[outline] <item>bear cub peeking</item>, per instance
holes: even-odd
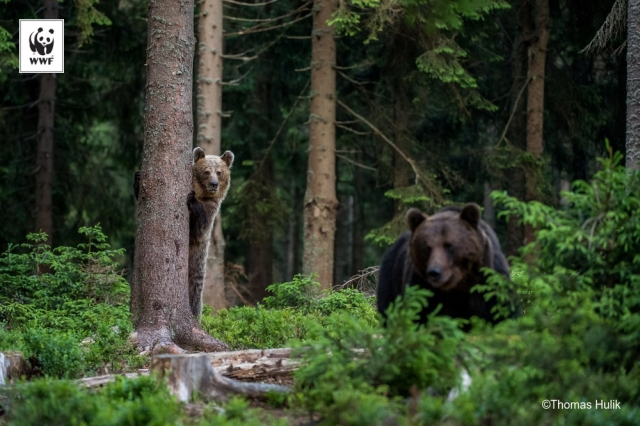
[[[485,283],[486,279],[480,268],[489,267],[510,278],[509,268],[506,259],[501,250],[496,234],[487,223],[480,219],[480,210],[476,204],[470,203],[461,208],[457,207],[446,207],[429,217],[414,207],[408,211],[406,216],[410,231],[403,234],[386,252],[380,267],[377,294],[378,311],[384,316],[387,309],[397,296],[404,294],[405,285],[417,285],[435,293],[428,301],[428,306],[421,312],[420,322],[425,324],[428,315],[434,311],[438,305],[442,305],[439,315],[468,319],[475,315],[494,324],[497,322],[491,313],[491,308],[495,306],[495,299],[485,300],[483,294],[469,292],[475,284]]]
[[[224,152],[221,156],[205,155],[205,151],[198,146],[193,152],[192,181],[192,191],[188,194],[187,202],[190,223],[189,230],[189,265],[188,276],[190,305],[193,315],[197,318],[202,314],[202,295],[206,270],[206,262],[214,219],[218,212],[221,204],[227,194],[230,184],[230,171],[235,155],[230,151]]]

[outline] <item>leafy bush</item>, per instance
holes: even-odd
[[[201,323],[204,330],[226,342],[233,349],[284,347],[293,341],[303,341],[309,337],[310,325],[315,324],[324,327],[335,327],[338,323],[329,320],[332,315],[341,312],[349,312],[364,324],[377,324],[378,314],[371,301],[360,291],[353,289],[338,290],[317,294],[316,290],[319,285],[312,277],[297,276],[290,282],[271,285],[267,289],[275,295],[265,297],[265,305],[254,307],[238,307],[223,309],[212,315],[210,309],[205,308]]]
[[[135,380],[119,378],[114,382],[108,384],[95,394],[81,389],[75,384],[62,380],[42,379],[20,385],[15,388],[7,412],[9,424],[17,426],[24,425],[50,424],[69,425],[157,425],[175,425],[181,415],[180,404],[170,395],[167,385],[150,377],[141,377]]]
[[[306,333],[306,319],[304,314],[291,308],[279,309],[266,309],[261,306],[255,307],[237,307],[219,310],[215,315],[211,315],[211,310],[206,307],[201,320],[201,324],[204,330],[220,339],[229,345],[232,350],[255,348],[259,349],[281,347],[285,346],[289,341],[303,338]]]
[[[428,291],[413,286],[406,290],[405,296],[390,306],[386,327],[364,325],[345,313],[333,316],[328,319],[332,326],[316,330],[317,340],[305,343],[302,353],[306,364],[295,373],[297,390],[302,396],[302,402],[309,410],[320,413],[327,424],[377,424],[394,413],[396,402],[392,398],[408,395],[412,388],[419,389],[431,388],[437,392],[446,392],[458,382],[460,362],[471,362],[474,358],[475,346],[468,342],[456,321],[448,317],[439,317],[432,315],[426,325],[416,324],[420,312],[427,302]]]
[[[132,328],[129,316],[129,287],[119,270],[114,258],[122,254],[124,250],[111,250],[100,227],[81,227],[79,233],[87,237],[87,242],[74,247],[59,247],[52,249],[44,243],[46,235],[42,233],[27,235],[29,243],[9,246],[8,250],[0,255],[0,286],[3,290],[0,294],[0,349],[24,350],[26,358],[33,361],[35,372],[56,377],[75,377],[83,372],[89,372],[107,369],[120,370],[127,364],[138,367],[143,361],[134,352],[127,340]]]
[[[86,390],[71,382],[63,380],[41,379],[19,385],[11,390],[7,410],[8,424],[12,426],[52,425],[127,426],[149,425],[154,426],[171,426],[183,424],[197,424],[203,426],[256,426],[269,425],[280,426],[288,424],[283,420],[276,420],[255,409],[250,409],[248,402],[240,398],[232,398],[228,403],[214,411],[207,412],[197,423],[187,417],[181,404],[170,394],[166,383],[150,376],[143,376],[133,379],[117,378],[115,382],[109,383],[99,390]]]

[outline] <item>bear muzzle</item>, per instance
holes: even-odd
[[[437,266],[429,266],[426,271],[426,278],[428,283],[434,288],[442,291],[446,291],[451,289],[456,286],[457,282],[451,271],[446,271],[441,268]]]
[[[215,193],[218,189],[219,184],[218,183],[217,181],[209,181],[207,185],[207,190],[210,192]]]

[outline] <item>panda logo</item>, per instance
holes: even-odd
[[[51,53],[54,45],[54,41],[53,37],[54,29],[49,29],[48,33],[44,33],[43,28],[38,28],[37,32],[31,33],[29,39],[31,51],[38,54],[43,56]]]

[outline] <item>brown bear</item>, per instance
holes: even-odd
[[[230,186],[230,171],[235,155],[230,151],[223,152],[222,156],[206,155],[202,148],[198,147],[193,150],[192,179],[192,187],[187,199],[187,206],[189,210],[189,254],[188,277],[189,301],[192,313],[196,317],[200,317],[202,310],[202,295],[206,270],[206,262],[214,219],[217,214]],[[140,172],[136,172],[133,185],[135,198],[138,199],[140,184]]]
[[[476,204],[470,203],[461,208],[457,207],[446,207],[429,217],[414,207],[408,211],[406,217],[410,232],[405,233],[387,250],[380,267],[377,292],[377,304],[379,312],[385,317],[387,308],[398,296],[403,294],[406,285],[415,285],[433,291],[433,297],[429,298],[428,305],[421,313],[420,322],[425,323],[429,314],[441,305],[439,314],[457,318],[468,319],[475,315],[492,323],[497,323],[491,311],[496,302],[492,299],[485,301],[484,296],[476,292],[470,293],[472,286],[485,282],[485,275],[479,270],[483,267],[489,267],[510,278],[509,268],[506,259],[501,250],[496,234],[487,223],[480,219],[480,210]]]
[[[191,309],[194,316],[199,317],[202,311],[202,295],[206,270],[206,262],[214,219],[217,214],[230,186],[230,171],[235,155],[230,151],[224,152],[221,156],[205,155],[205,151],[198,146],[193,153],[192,180],[192,190],[188,196],[187,203],[189,210],[190,225],[189,230],[189,300]]]

